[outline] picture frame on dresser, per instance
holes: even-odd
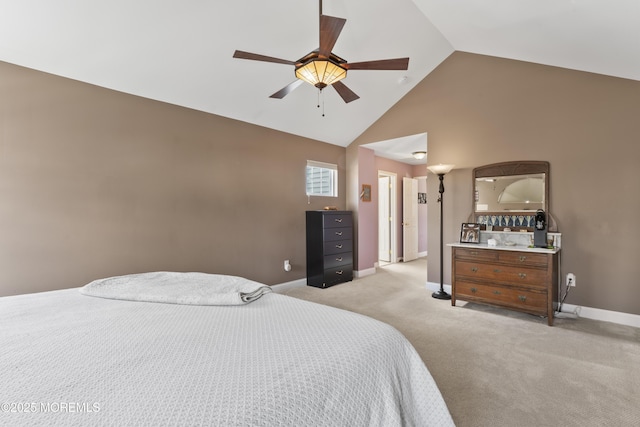
[[[473,243],[477,244],[480,240],[480,224],[476,223],[462,223],[461,228],[460,243]]]

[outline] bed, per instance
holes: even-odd
[[[233,276],[186,273],[156,272],[103,279],[78,288],[0,298],[0,425],[85,425],[292,426],[453,426],[448,409],[430,373],[411,344],[393,327],[362,315],[274,293],[268,286]]]

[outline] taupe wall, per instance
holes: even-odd
[[[240,275],[272,285],[305,277],[305,256],[304,211],[330,205],[345,206],[345,149],[224,118],[124,94],[0,62],[0,296],[79,286],[99,277],[155,270],[198,271]],[[312,198],[310,205],[305,194],[304,173],[307,159],[338,163],[341,175],[338,199]],[[293,272],[283,272],[283,259],[291,259]]]
[[[458,241],[460,223],[466,221],[471,210],[471,170],[477,166],[503,161],[524,160],[548,160],[551,165],[550,209],[563,235],[562,273],[575,272],[577,286],[568,297],[567,303],[640,315],[640,228],[637,221],[640,204],[638,165],[640,158],[640,82],[492,57],[455,52],[348,148],[347,156],[351,159],[357,145],[424,132],[429,133],[429,164],[454,163],[458,168],[445,177],[445,241]],[[437,203],[437,179],[428,179],[429,235],[428,281],[439,283],[439,207]],[[450,283],[450,249],[445,249],[445,283]],[[348,192],[352,191],[352,172],[349,171]]]

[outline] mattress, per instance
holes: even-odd
[[[210,426],[453,426],[449,412],[432,377],[412,345],[393,327],[365,316],[273,293],[266,293],[244,305],[199,305],[134,301],[87,296],[74,289],[0,298],[0,425],[16,426],[26,425],[69,426],[157,426],[161,425]]]

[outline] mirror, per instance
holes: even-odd
[[[545,174],[500,176],[476,178],[476,190],[475,212],[534,212],[540,209],[544,209],[545,195]]]
[[[487,225],[497,225],[499,229],[507,228],[532,230],[532,218],[538,209],[542,209],[548,213],[549,209],[548,199],[549,191],[549,163],[544,161],[520,161],[499,163],[478,167],[473,170],[473,211],[476,222]]]

